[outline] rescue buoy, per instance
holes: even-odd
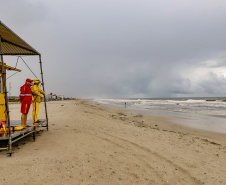
[[[16,127],[11,127],[11,131],[16,131],[23,130],[25,128],[22,126],[18,126]],[[7,126],[6,128],[2,128],[1,127],[0,132],[7,132],[7,128],[8,130]]]
[[[25,128],[22,126],[18,126],[13,128],[11,126],[11,130],[16,130],[14,131],[22,130]]]
[[[7,132],[6,124],[5,123],[3,120],[1,120],[0,125],[0,130],[4,130],[2,131]]]

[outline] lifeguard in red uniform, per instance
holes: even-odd
[[[27,124],[27,117],[30,107],[30,106],[32,102],[32,92],[30,88],[32,85],[33,80],[32,80],[28,78],[25,83],[20,89],[20,94],[21,110],[21,114],[22,112],[21,119],[21,126],[26,127],[30,126],[28,125]]]

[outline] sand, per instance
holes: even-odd
[[[62,184],[89,185],[93,184],[100,185],[134,185],[138,184],[142,185],[147,184],[159,185],[164,184],[180,185],[187,184],[226,184],[226,137],[225,135],[180,127],[170,122],[167,118],[135,114],[129,111],[112,109],[80,100],[81,101],[66,101],[48,102],[49,124],[49,131],[40,132],[34,142],[30,136],[14,144],[12,157],[7,157],[7,151],[0,152],[1,163],[0,176],[0,184],[51,184],[58,185]],[[11,105],[11,119],[20,119],[19,109],[20,104]],[[40,108],[40,118],[44,117],[43,104]]]

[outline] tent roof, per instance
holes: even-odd
[[[40,55],[40,53],[38,52],[28,44],[16,34],[0,21],[0,25],[1,47],[0,47],[2,51],[0,51],[0,54],[7,55]]]

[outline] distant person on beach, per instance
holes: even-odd
[[[31,88],[32,93],[33,109],[33,114],[32,112],[33,118],[33,123],[35,124],[39,123],[38,117],[39,107],[39,103],[40,103],[42,98],[42,94],[45,95],[45,92],[40,89],[39,86],[39,84],[42,82],[38,79],[34,79],[34,83],[32,87]]]
[[[29,125],[27,125],[27,117],[30,107],[31,102],[32,104],[32,92],[30,88],[32,85],[33,80],[32,80],[28,78],[25,83],[20,89],[20,94],[19,98],[20,96],[21,108],[21,114],[22,112],[21,119],[21,126],[25,127],[29,127]]]

